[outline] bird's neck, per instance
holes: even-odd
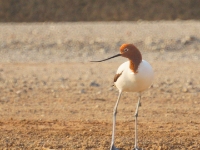
[[[135,58],[130,59],[132,58],[129,58],[129,62],[130,62],[129,68],[135,73],[138,73],[138,68],[141,62],[142,62],[142,58],[140,57],[133,57]]]

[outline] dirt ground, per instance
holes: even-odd
[[[147,22],[132,26],[127,23],[123,23],[116,27],[113,23],[107,25],[102,23],[80,27],[83,31],[77,31],[79,23],[75,24],[76,32],[81,32],[79,36],[86,37],[86,41],[78,40],[73,36],[79,33],[74,33],[68,28],[74,24],[18,24],[0,24],[1,37],[0,48],[1,57],[0,66],[0,149],[47,149],[86,150],[105,150],[109,149],[111,139],[112,121],[112,111],[116,101],[118,93],[117,89],[112,86],[113,78],[118,67],[123,62],[127,60],[123,58],[118,58],[102,63],[91,63],[89,60],[99,59],[116,54],[118,49],[113,49],[109,51],[108,49],[117,47],[128,39],[121,34],[107,41],[103,38],[111,36],[105,30],[109,31],[113,34],[109,29],[113,26],[113,30],[119,30],[125,26],[127,31],[123,34],[131,37],[128,31],[137,26],[137,29],[145,28]],[[139,140],[139,147],[145,150],[200,150],[200,71],[199,67],[200,59],[200,52],[199,22],[172,22],[156,23],[154,22],[149,24],[149,31],[139,30],[136,33],[139,38],[139,42],[134,38],[133,42],[141,49],[144,59],[150,62],[155,71],[155,79],[151,88],[142,94],[142,105],[139,110],[138,126]],[[137,93],[123,93],[119,105],[117,117],[116,138],[116,146],[122,150],[134,149],[134,114],[137,101]],[[159,33],[165,27],[168,31],[183,28],[188,31],[166,33],[166,36]],[[66,39],[52,43],[56,37],[64,37],[65,30],[69,30]],[[148,37],[154,32],[158,39]],[[91,33],[95,33],[95,37],[93,42]],[[105,37],[98,35],[103,33],[107,33]],[[165,45],[160,47],[154,47],[161,44]],[[43,28],[49,29],[49,31],[43,30]],[[100,33],[96,33],[95,27]],[[87,56],[82,54],[87,52]],[[52,26],[56,27],[50,30]]]

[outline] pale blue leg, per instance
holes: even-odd
[[[122,91],[119,91],[119,93],[118,98],[113,111],[113,122],[112,135],[111,146],[110,150],[120,150],[118,149],[114,146],[115,131],[116,121],[117,109],[118,105],[121,95]]]
[[[138,97],[139,95],[138,102],[136,107],[135,116],[135,146],[133,150],[140,150],[137,145],[138,140],[137,137],[137,122],[138,112],[140,104],[141,97],[141,93],[139,93]]]

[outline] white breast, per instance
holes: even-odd
[[[149,88],[151,85],[153,81],[153,77],[154,75],[153,70],[151,66],[147,61],[144,60],[143,59],[138,68],[138,72],[136,73],[134,73],[131,69],[130,71],[129,64],[130,62],[128,61],[120,65],[120,66],[117,71],[117,75],[118,74],[122,72],[121,76],[119,77],[115,83],[116,86],[119,90],[129,92],[141,92]]]

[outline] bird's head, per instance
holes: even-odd
[[[109,58],[97,61],[90,61],[93,62],[100,62],[104,61],[120,56],[128,58],[128,59],[133,61],[137,61],[141,62],[142,60],[142,56],[139,50],[132,44],[125,44],[121,45],[120,49],[120,53],[111,57],[109,57]]]

